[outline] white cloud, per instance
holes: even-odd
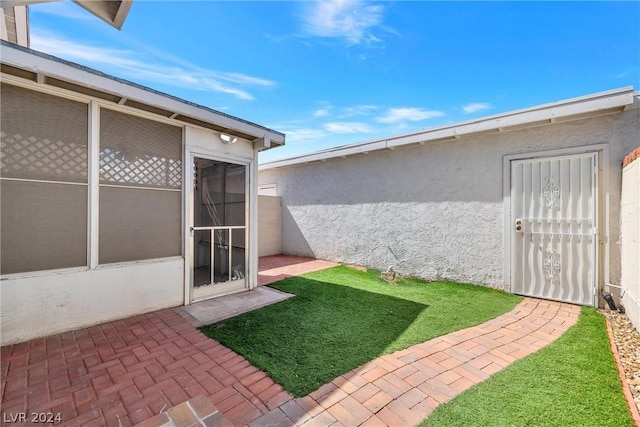
[[[53,2],[37,3],[29,5],[29,14],[44,14],[68,19],[83,20],[91,21],[100,19],[78,5],[74,4],[69,1],[55,1]]]
[[[489,109],[492,107],[491,104],[487,103],[472,103],[463,107],[464,112],[467,113],[471,113],[483,110]]]
[[[373,111],[377,110],[379,107],[372,105],[357,105],[350,107],[345,107],[344,112],[340,117],[343,118],[357,116],[366,115]]]
[[[247,87],[274,87],[276,82],[240,73],[232,73],[209,70],[188,64],[183,61],[173,61],[167,57],[161,58],[157,55],[150,57],[146,57],[139,52],[131,50],[107,48],[92,46],[61,38],[53,34],[35,31],[31,32],[31,47],[36,50],[113,73],[120,73],[135,81],[156,82],[172,86],[183,87],[198,90],[208,90],[228,94],[240,99],[250,100],[254,97],[248,92]]]
[[[299,129],[283,130],[286,135],[287,141],[296,141],[315,140],[323,138],[328,135],[323,130],[310,128],[297,128]]]
[[[359,0],[322,0],[314,3],[309,14],[305,18],[305,29],[307,33],[314,36],[342,38],[353,44],[357,44],[363,41],[373,42],[381,41],[368,31],[382,22],[384,9],[382,5],[372,3]]]
[[[322,108],[315,111],[313,115],[315,116],[313,117],[325,117],[329,115],[330,111],[330,107],[324,107],[326,108]]]
[[[313,117],[318,118],[327,117],[332,115],[340,119],[343,119],[355,116],[367,116],[372,112],[379,109],[380,107],[373,105],[367,105],[363,104],[345,107],[335,106],[329,104],[319,108],[313,112]]]
[[[359,122],[330,122],[325,124],[325,129],[332,133],[348,134],[357,133],[369,133],[373,131],[370,126],[365,123]]]
[[[620,79],[628,77],[633,75],[635,71],[636,75],[637,73],[637,69],[627,69],[615,75],[613,78],[618,79]]]
[[[383,123],[395,123],[406,120],[413,121],[421,121],[446,115],[443,112],[434,110],[426,110],[418,108],[390,108],[386,114],[377,118],[376,121]]]

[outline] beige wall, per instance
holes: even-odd
[[[620,218],[621,228],[621,285],[624,290],[622,300],[628,316],[636,328],[640,330],[640,158],[631,161],[623,168],[622,177],[622,189]],[[640,156],[640,147],[634,151]]]
[[[258,254],[260,256],[276,255],[281,253],[281,197],[260,195],[258,198]]]

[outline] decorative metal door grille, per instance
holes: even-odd
[[[513,222],[512,243],[512,289],[514,293],[587,305],[594,305],[596,284],[597,200],[597,156],[594,152],[584,154],[538,159],[516,160],[511,162],[511,209]]]

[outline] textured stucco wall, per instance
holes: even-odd
[[[621,259],[622,263],[621,276],[621,285],[625,290],[622,301],[628,316],[636,328],[640,330],[640,158],[637,158],[624,167],[622,181],[621,220]],[[635,151],[640,157],[640,147]]]
[[[504,245],[503,166],[503,156],[606,143],[609,148],[609,174],[603,178],[608,188],[607,201],[610,214],[610,280],[617,283],[620,278],[619,215],[622,158],[638,144],[638,109],[627,112],[522,130],[463,137],[459,140],[373,152],[286,167],[262,170],[259,175],[260,183],[276,183],[282,198],[282,253],[364,265],[381,269],[392,266],[399,272],[431,279],[442,278],[502,287],[504,283]]]

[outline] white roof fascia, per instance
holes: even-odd
[[[338,147],[304,155],[264,163],[259,166],[259,170],[283,167],[340,157],[383,149],[392,149],[403,146],[415,144],[423,145],[432,141],[450,140],[460,138],[466,135],[495,131],[501,132],[516,129],[523,129],[563,121],[574,116],[581,118],[603,114],[633,104],[634,94],[632,85],[622,88],[564,100],[477,119],[396,136]]]
[[[267,137],[272,144],[283,145],[285,141],[285,135],[281,133],[205,107],[153,90],[137,84],[106,75],[106,74],[41,53],[18,47],[8,43],[2,43],[0,57],[3,63],[12,66],[29,70],[33,72],[101,91],[110,93],[146,104],[187,116],[225,128],[231,131],[235,130],[257,138]]]

